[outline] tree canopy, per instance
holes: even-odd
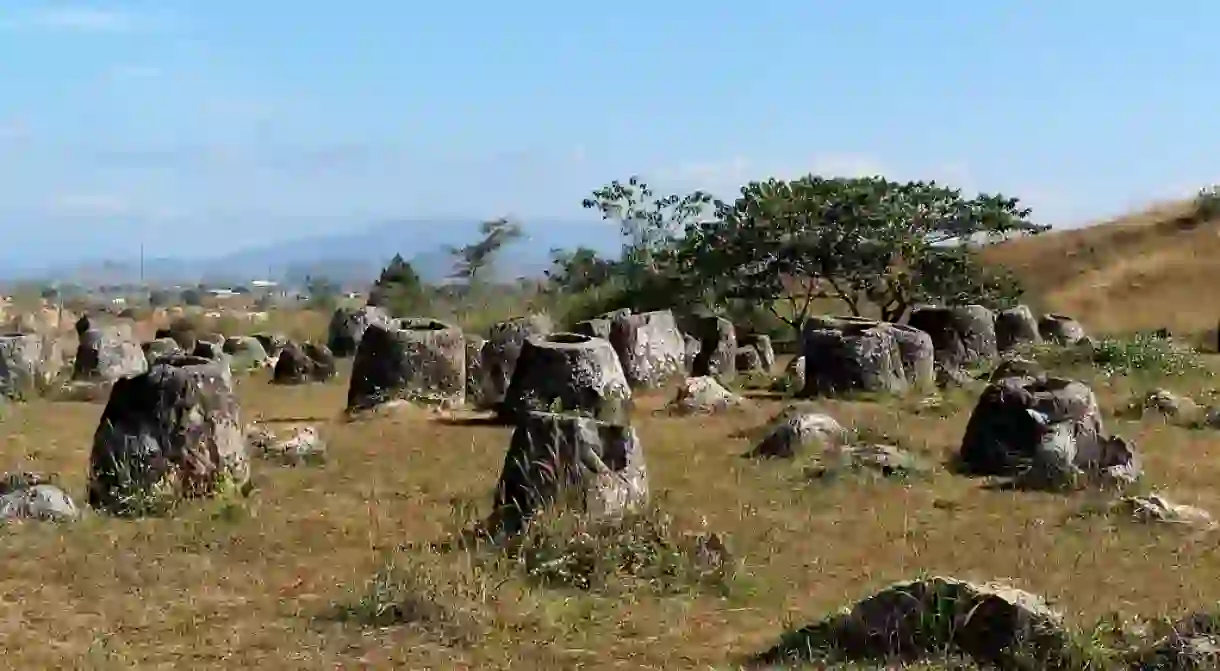
[[[400,254],[396,254],[381,271],[370,292],[368,304],[386,308],[396,316],[405,316],[411,313],[425,301],[425,288],[421,279],[410,262],[406,261]]]
[[[520,224],[504,217],[484,222],[480,226],[479,232],[482,237],[477,241],[461,247],[450,247],[449,252],[454,258],[454,269],[451,277],[473,284],[483,279],[492,266],[496,256],[505,245],[523,236],[523,230]]]
[[[765,303],[783,320],[799,330],[815,298],[838,298],[852,314],[860,315],[871,305],[885,321],[899,321],[917,302],[1006,304],[1020,295],[1019,286],[1008,275],[982,267],[973,255],[973,245],[1019,233],[1034,234],[1050,228],[1029,221],[1030,209],[1021,207],[1017,198],[985,194],[967,199],[958,190],[929,181],[899,183],[880,177],[828,178],[811,175],[788,181],[774,179],[746,184],[733,202],[717,202],[715,218],[688,226],[676,255],[685,273],[706,279],[721,298],[739,298]],[[782,311],[776,302],[787,303]]]

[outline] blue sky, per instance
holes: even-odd
[[[209,253],[393,218],[442,215],[582,218],[579,202],[595,186],[636,172],[669,189],[706,188],[727,196],[749,179],[817,172],[945,179],[968,190],[1000,190],[1023,198],[1051,224],[1073,224],[1158,199],[1188,194],[1220,177],[1220,88],[1215,86],[1214,26],[1220,25],[1220,4],[1182,1],[1156,11],[1150,3],[1028,0],[847,3],[798,0],[597,3],[485,2],[155,0],[87,3],[22,1],[3,3],[0,13],[0,216],[9,254],[87,253],[126,248],[136,236],[168,253]]]

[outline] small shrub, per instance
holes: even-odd
[[[370,580],[352,603],[335,603],[327,618],[364,627],[408,626],[432,635],[449,645],[466,646],[477,642],[486,631],[486,605],[493,595],[477,566],[467,564],[468,570],[446,571],[431,564],[426,557],[405,555],[387,560],[381,570]]]
[[[564,513],[544,515],[536,519],[522,535],[508,541],[505,548],[509,557],[530,580],[544,586],[594,591],[629,591],[642,588],[661,596],[711,589],[725,594],[729,589],[733,572],[726,545],[720,535],[709,533],[683,533],[677,530],[669,516],[653,509],[616,521],[594,522],[581,515]]]

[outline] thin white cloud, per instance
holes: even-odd
[[[96,8],[82,5],[47,8],[0,18],[0,26],[12,29],[24,29],[82,33],[124,33],[149,27],[149,22],[143,18],[123,11]]]

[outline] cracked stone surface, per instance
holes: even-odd
[[[578,414],[616,423],[629,423],[632,406],[632,393],[618,357],[608,341],[578,334],[562,332],[528,338],[524,343],[508,390],[499,411],[502,420],[513,421],[530,411],[558,411]]]
[[[466,339],[460,328],[439,320],[428,318],[405,318],[392,321],[386,325],[373,324],[367,329],[354,359],[347,406],[351,410],[370,409],[387,401],[404,400],[413,403],[451,408],[464,405],[466,390]]]
[[[239,406],[227,368],[215,361],[187,355],[163,358],[147,374],[116,380],[96,431],[90,457],[89,506],[121,514],[131,498],[169,481],[180,496],[188,497],[212,494],[223,480],[241,489],[249,486],[250,468]]]
[[[591,418],[543,412],[530,412],[523,416],[513,435],[496,491],[492,526],[510,532],[520,531],[530,519],[543,509],[559,502],[573,503],[593,519],[612,519],[641,508],[650,496],[643,448],[636,432],[631,426],[602,422]]]
[[[620,360],[628,383],[634,388],[657,388],[674,378],[684,374],[685,362],[685,341],[669,309],[638,314],[623,315],[611,322],[609,339]]]

